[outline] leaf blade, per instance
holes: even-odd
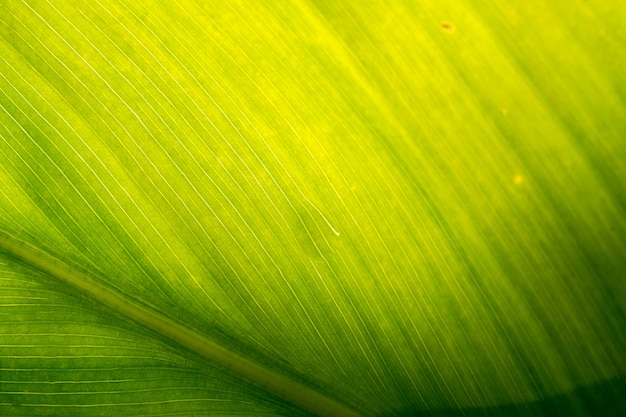
[[[104,7],[100,2],[71,10],[48,1],[33,6],[14,2],[3,18],[2,88],[4,177],[3,226],[66,262],[90,265],[105,282],[224,344],[297,374],[317,372],[316,380],[333,387],[345,401],[370,402],[373,414],[389,413],[392,408],[466,407],[521,401],[554,394],[613,376],[623,364],[610,362],[623,346],[623,305],[610,292],[623,293],[624,205],[619,195],[621,156],[624,105],[612,86],[621,82],[579,51],[580,38],[565,36],[584,14],[582,3],[564,22],[542,30],[542,22],[553,19],[555,9],[546,7],[536,16],[520,4],[509,11],[487,6],[479,13],[457,2],[417,10],[409,4],[359,6],[294,3],[281,8],[222,5],[217,14],[189,1],[165,10],[161,5]],[[586,71],[559,78],[555,45],[568,45],[577,50],[568,59]],[[453,33],[442,30],[438,15],[455,14]],[[503,29],[517,17],[536,26]],[[584,18],[597,23],[608,11]],[[20,195],[20,206],[10,203],[10,194]],[[501,89],[492,79],[507,79]],[[597,110],[583,105],[590,98]]]

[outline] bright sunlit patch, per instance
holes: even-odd
[[[518,174],[513,177],[513,182],[515,185],[519,185],[523,183],[524,181],[524,179],[522,175],[521,175]]]

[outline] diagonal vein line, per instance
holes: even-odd
[[[243,377],[253,384],[294,404],[324,417],[363,417],[360,413],[298,381],[276,372],[230,350],[210,339],[168,318],[160,313],[125,295],[96,282],[89,274],[62,262],[47,253],[0,230],[0,252],[57,279],[90,296],[103,305],[183,346],[236,375]]]

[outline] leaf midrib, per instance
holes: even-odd
[[[207,337],[173,320],[132,298],[99,283],[88,274],[59,260],[47,253],[0,230],[0,252],[5,254],[60,281],[89,296],[103,305],[180,345],[217,364],[228,371],[244,378],[253,384],[298,406],[323,417],[364,417],[359,413],[345,405],[304,384],[257,363],[219,344]]]

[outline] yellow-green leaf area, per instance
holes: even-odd
[[[218,2],[80,2],[0,1],[0,414],[10,416],[105,416],[308,415],[331,416],[488,415],[619,415],[624,412],[626,328],[626,93],[624,76],[626,7],[615,1],[593,6],[579,0],[472,4],[466,1]]]

